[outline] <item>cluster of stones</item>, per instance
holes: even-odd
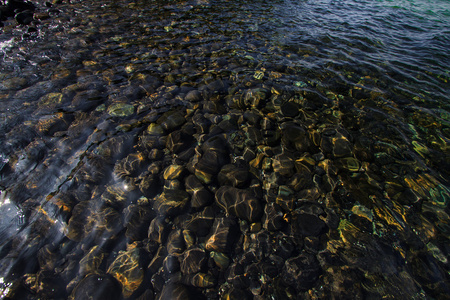
[[[413,213],[424,200],[446,192],[437,179],[427,172],[421,159],[406,148],[398,147],[365,132],[379,115],[369,112],[357,120],[349,115],[361,113],[346,99],[340,99],[340,107],[347,115],[342,120],[329,112],[333,102],[313,87],[277,79],[291,76],[286,68],[268,64],[255,71],[253,59],[232,57],[228,66],[222,57],[194,66],[212,71],[196,81],[185,83],[178,68],[192,69],[200,50],[191,47],[191,61],[179,51],[160,51],[169,58],[148,56],[155,63],[105,69],[95,60],[83,60],[81,69],[75,73],[64,68],[55,71],[51,80],[30,84],[17,77],[1,82],[2,89],[15,90],[10,97],[28,102],[37,99],[36,122],[8,131],[6,147],[24,149],[2,167],[2,185],[9,186],[25,178],[26,182],[10,189],[11,197],[27,211],[30,235],[24,231],[1,248],[2,268],[13,281],[11,298],[27,298],[30,291],[41,298],[152,299],[187,299],[206,298],[279,299],[344,297],[358,298],[391,295],[419,296],[422,288],[437,294],[447,290],[443,265],[449,264],[443,251],[432,242],[442,236],[426,218],[416,220]],[[95,58],[108,57],[105,51],[98,51]],[[43,202],[38,200],[41,193],[48,195]],[[78,82],[67,84],[75,74]],[[433,210],[425,204],[427,211],[434,217]],[[447,215],[441,208],[439,217]]]
[[[27,26],[26,32],[21,36],[28,37],[38,32],[39,25],[49,19],[54,15],[58,14],[59,10],[54,7],[54,4],[62,3],[62,0],[56,0],[51,2],[47,1],[42,5],[39,3],[34,3],[29,1],[17,0],[5,0],[0,6],[0,27],[4,27],[8,30],[15,27],[15,25],[22,25]]]

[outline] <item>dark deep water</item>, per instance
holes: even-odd
[[[450,208],[450,2],[445,0],[310,1],[87,1],[56,5],[49,18],[37,22],[37,33],[8,20],[0,31],[0,298],[10,299],[116,299],[449,299]]]

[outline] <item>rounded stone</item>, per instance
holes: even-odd
[[[190,175],[186,178],[185,183],[186,190],[191,196],[191,206],[194,208],[200,208],[210,204],[213,202],[214,198],[212,193],[204,187],[197,177],[193,175]]]
[[[134,106],[129,104],[121,103],[115,103],[117,104],[112,104],[112,105],[108,107],[107,111],[111,116],[118,117],[124,117],[132,115],[134,112]]]
[[[183,234],[181,229],[176,229],[178,230],[173,230],[171,231],[167,240],[167,249],[168,253],[172,255],[175,254],[180,254],[184,251],[185,247],[185,242]]]
[[[190,214],[184,223],[184,228],[194,233],[198,236],[202,237],[206,236],[209,232],[212,225],[214,221],[215,214],[214,209],[210,206],[204,208],[201,212]]]
[[[207,261],[207,258],[205,250],[198,248],[193,248],[184,252],[184,254],[181,261],[181,272],[184,274],[192,274],[200,272],[206,265]]]
[[[165,190],[160,196],[156,198],[153,204],[153,208],[157,210],[161,215],[166,216],[175,216],[181,213],[187,206],[189,199],[189,194],[182,190]]]
[[[235,233],[237,229],[237,224],[234,218],[216,218],[213,225],[211,229],[211,233],[207,240],[205,247],[207,251],[225,252],[229,251],[236,237]]]
[[[163,178],[166,180],[173,180],[179,178],[183,171],[184,171],[184,167],[181,165],[170,165],[170,166],[166,168],[163,174]]]
[[[298,229],[300,234],[304,236],[318,236],[323,233],[327,231],[328,228],[325,222],[315,215],[307,213],[300,213],[297,217],[297,223]]]
[[[144,278],[144,272],[142,267],[140,264],[140,252],[138,248],[134,248],[127,251],[119,251],[119,255],[117,257],[109,267],[107,272],[117,279],[121,283],[122,287],[122,293],[125,298],[129,297],[138,289],[142,282]]]
[[[164,286],[158,300],[188,300],[193,299],[190,294],[188,288],[184,285],[180,283],[179,283],[170,282],[165,285]]]
[[[271,231],[276,231],[282,229],[282,228],[285,224],[285,222],[283,218],[284,216],[280,206],[275,203],[270,203],[265,206],[264,210],[263,223],[263,227],[268,230]]]
[[[151,135],[162,135],[164,134],[164,130],[161,125],[155,123],[151,123],[147,128],[147,133]]]
[[[70,300],[85,299],[120,299],[121,295],[121,290],[120,286],[116,280],[112,276],[108,275],[96,274],[90,274],[81,280],[72,292],[69,298]]]
[[[188,92],[185,97],[185,100],[191,102],[197,102],[201,100],[201,93],[197,90],[192,90]]]
[[[262,207],[259,200],[250,191],[236,188],[228,186],[223,186],[218,189],[215,195],[216,203],[223,209],[228,213],[251,222],[256,222],[261,218],[263,211]]]
[[[294,117],[298,115],[299,113],[299,106],[297,103],[289,101],[291,102],[289,102],[284,103],[281,107],[281,113],[286,117]]]
[[[302,291],[311,288],[318,279],[321,273],[321,268],[319,263],[314,255],[306,252],[294,257],[287,259],[283,270],[283,278],[286,283],[293,286],[298,290]]]
[[[218,179],[220,186],[229,185],[236,187],[244,187],[247,182],[249,178],[249,172],[245,168],[236,166],[237,165],[229,164],[224,166],[223,166],[219,173],[218,174]]]
[[[170,111],[165,113],[157,120],[158,124],[160,124],[163,129],[169,131],[169,132],[179,127],[184,124],[186,120],[183,114],[179,111]]]
[[[282,176],[284,176],[288,177],[293,175],[294,173],[294,167],[295,167],[293,159],[286,155],[282,154],[277,156],[273,159],[272,164],[274,171]]]

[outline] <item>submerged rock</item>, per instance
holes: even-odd
[[[108,275],[96,274],[90,274],[83,279],[74,289],[69,297],[70,300],[87,299],[110,299],[112,300],[121,298],[121,291],[120,286],[116,280],[112,276]]]
[[[134,112],[134,106],[129,104],[122,103],[119,103],[109,106],[107,111],[108,113],[109,114],[114,117],[124,117],[132,115]]]
[[[285,265],[283,271],[283,278],[286,283],[295,287],[300,291],[306,290],[312,287],[317,280],[318,280],[321,273],[321,268],[318,261],[315,256],[304,251],[303,253],[295,257],[286,260]]]
[[[249,172],[245,168],[236,166],[237,165],[230,164],[223,166],[218,175],[218,179],[220,186],[229,185],[236,187],[244,187],[247,182],[249,178]]]
[[[177,190],[167,189],[158,197],[157,197],[153,203],[153,208],[158,211],[158,213],[164,216],[175,216],[179,214],[187,207],[189,199],[189,194],[182,190]]]
[[[213,225],[211,229],[211,233],[206,243],[205,247],[207,251],[225,252],[229,251],[236,238],[235,234],[237,225],[235,218],[216,218]]]
[[[206,236],[209,232],[212,225],[215,219],[215,214],[214,209],[209,205],[200,212],[189,215],[184,223],[184,228],[192,232],[196,235],[200,237]]]
[[[122,286],[122,293],[125,298],[130,297],[136,289],[138,289],[142,282],[144,278],[144,272],[142,267],[140,264],[140,251],[138,248],[134,248],[127,251],[120,251],[117,257],[109,267],[107,272],[110,274],[120,282]]]
[[[205,250],[198,248],[193,248],[185,251],[181,260],[181,272],[184,274],[192,274],[200,272],[206,265],[207,261],[207,258]]]
[[[213,195],[210,191],[206,189],[196,176],[190,174],[185,181],[186,190],[191,196],[191,206],[194,208],[201,208],[212,203],[214,199]]]
[[[254,222],[258,221],[262,217],[263,209],[260,200],[255,197],[252,192],[228,186],[223,186],[218,189],[215,195],[216,201],[217,204],[228,213],[249,221]]]
[[[180,283],[176,283],[170,282],[165,285],[158,299],[159,300],[186,300],[193,299],[187,287]]]

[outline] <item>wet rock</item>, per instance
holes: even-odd
[[[152,220],[148,229],[148,236],[149,240],[156,242],[157,244],[161,244],[165,243],[165,241],[169,232],[169,224],[166,222],[164,217],[157,217]]]
[[[220,163],[225,159],[221,152],[214,151],[212,150],[208,150],[203,154],[198,162],[194,167],[194,173],[203,183],[208,184],[212,182],[214,177],[219,171],[222,164]]]
[[[180,283],[176,283],[170,282],[165,285],[158,299],[159,300],[188,300],[193,299],[187,287]]]
[[[351,156],[352,154],[352,146],[351,144],[346,138],[342,137],[340,138],[338,138],[334,139],[333,152],[334,157],[344,157]]]
[[[311,288],[318,279],[321,273],[321,268],[315,256],[304,251],[303,253],[295,257],[286,260],[285,265],[283,271],[283,278],[286,283],[295,287],[297,290],[302,291]]]
[[[160,124],[163,129],[169,132],[170,132],[184,124],[186,121],[185,117],[183,115],[180,111],[170,111],[165,113],[158,119],[157,123]]]
[[[157,176],[155,175],[146,173],[141,180],[139,184],[139,189],[142,193],[145,196],[150,198],[156,195],[159,191],[159,180]]]
[[[122,293],[125,298],[130,297],[134,291],[138,289],[142,282],[144,278],[144,272],[142,267],[140,264],[140,251],[138,248],[134,248],[127,251],[119,251],[119,254],[109,267],[107,272],[110,274],[120,282],[122,286]]]
[[[57,261],[61,258],[61,257],[53,246],[49,245],[47,245],[38,250],[37,257],[39,263],[40,269],[43,270],[49,271],[54,269]]]
[[[277,155],[273,160],[272,164],[274,171],[282,176],[291,177],[294,173],[294,163],[292,158],[286,155],[282,154],[281,155]]]
[[[271,147],[279,145],[279,141],[281,137],[281,133],[279,129],[276,129],[272,130],[263,130],[262,133],[262,141],[264,145],[271,146]]]
[[[246,275],[244,268],[240,263],[235,262],[230,265],[230,266],[227,270],[226,274],[227,282],[231,284],[233,288],[237,288],[247,290],[249,286],[249,281],[247,276]]]
[[[147,269],[150,274],[155,274],[163,265],[164,260],[167,256],[167,250],[165,246],[160,245],[158,249],[157,247],[156,253],[154,254],[152,259],[149,264]],[[149,251],[152,252],[154,251]]]
[[[229,251],[236,237],[237,224],[235,218],[216,218],[213,225],[211,229],[211,233],[207,240],[205,247],[207,251],[225,252]]]
[[[78,276],[82,278],[86,275],[90,273],[98,273],[99,268],[102,263],[104,258],[105,258],[105,254],[101,248],[99,245],[92,247],[86,255],[81,259],[79,263],[79,267]]]
[[[2,81],[0,84],[0,90],[6,90],[4,91],[11,90],[18,90],[22,89],[26,86],[28,82],[25,78],[19,77],[13,77],[11,78],[2,80]]]
[[[63,286],[64,282],[59,276],[55,276],[54,272],[46,271],[40,271],[36,274],[25,274],[23,277],[23,285],[36,296],[40,298],[47,299],[51,299],[60,298],[64,296],[65,292]],[[14,293],[11,294],[17,297],[19,295],[14,295]]]
[[[132,241],[142,240],[147,236],[147,232],[150,223],[154,216],[154,212],[149,207],[138,205],[130,205],[124,209],[125,218],[124,216],[124,224],[126,228],[125,236]]]
[[[47,107],[51,106],[55,106],[61,103],[63,99],[63,94],[61,93],[50,93],[43,96],[39,99],[39,104],[42,106],[47,106]]]
[[[191,230],[185,229],[181,232],[183,233],[183,237],[185,241],[186,247],[189,248],[193,247],[196,242],[196,235]]]
[[[137,298],[137,300],[152,300],[156,299],[154,297],[154,291],[151,289],[147,289],[142,295]]]
[[[180,214],[187,207],[189,200],[189,194],[182,190],[165,190],[160,196],[156,198],[153,204],[153,208],[158,211],[158,213],[164,216],[175,216]]]
[[[221,299],[231,299],[235,300],[239,299],[242,300],[246,300],[253,299],[246,290],[233,287],[232,287],[224,293]]]
[[[328,230],[326,223],[317,216],[312,214],[306,213],[301,213],[296,216],[296,224],[298,231],[298,233],[304,236],[318,236],[324,233]]]
[[[257,108],[266,100],[268,93],[269,92],[265,89],[261,88],[257,88],[253,89],[249,89],[241,96],[240,103],[239,107],[240,106],[244,105],[244,107],[251,108]]]
[[[219,171],[221,167],[229,161],[228,153],[226,143],[224,139],[218,136],[214,136],[203,143],[201,149],[203,152],[203,154],[193,166],[194,170],[194,173],[203,183],[208,184],[212,181],[214,177]]]
[[[164,259],[163,264],[163,269],[165,273],[169,274],[173,274],[179,271],[180,269],[180,263],[177,256],[169,255]]]
[[[115,208],[111,207],[103,207],[96,211],[87,218],[87,222],[85,226],[86,233],[89,234],[89,239],[93,239],[93,242],[100,244],[104,243],[115,238],[119,234],[123,227],[121,214]]]
[[[178,153],[183,151],[187,149],[191,144],[193,140],[192,136],[189,135],[180,130],[178,130],[169,134],[166,141],[166,147],[173,153]]]
[[[121,178],[136,177],[142,170],[146,161],[145,156],[141,153],[132,153],[126,157],[116,163],[114,167],[114,173],[117,177]]]
[[[185,242],[183,234],[181,229],[176,229],[178,230],[173,230],[171,231],[167,240],[167,250],[169,254],[180,254],[184,251],[185,247]]]
[[[98,274],[91,274],[82,279],[72,292],[69,298],[70,300],[85,299],[120,299],[121,294],[121,290],[120,286],[116,280],[112,276],[108,275]]]
[[[300,151],[302,152],[307,151],[310,146],[310,142],[308,133],[306,129],[294,123],[290,122],[282,123],[282,142],[286,147],[287,149]]]
[[[281,105],[281,113],[286,117],[292,117],[292,118],[298,115],[299,113],[299,106],[297,103],[290,101]]]
[[[209,232],[212,225],[214,221],[215,215],[214,209],[209,206],[204,208],[201,212],[190,214],[184,223],[184,228],[192,232],[196,235],[200,237],[206,236]]]
[[[212,124],[210,120],[206,119],[201,113],[197,113],[193,116],[192,120],[193,124],[194,124],[198,134],[199,132],[200,134],[204,133],[208,133],[209,129],[211,125]]]
[[[163,178],[166,180],[173,180],[179,178],[182,173],[183,173],[184,169],[185,168],[181,165],[171,165],[165,169],[163,174]]]
[[[333,154],[332,155],[337,158],[340,157],[347,157],[352,156],[353,147],[349,139],[350,135],[342,128],[325,128],[322,133],[322,138],[320,144],[320,149],[325,153]]]
[[[71,104],[74,108],[75,110],[88,111],[92,110],[93,109],[98,106],[102,102],[103,98],[101,92],[97,90],[87,90],[85,91],[81,91],[76,93],[72,100]]]
[[[24,25],[28,25],[32,23],[33,19],[33,12],[29,10],[25,10],[15,15],[15,19],[19,24]]]
[[[37,20],[46,20],[50,18],[50,17],[49,13],[45,12],[37,12],[35,13],[34,14],[34,18]]]
[[[230,261],[229,257],[225,254],[220,252],[212,251],[210,252],[210,256],[213,260],[216,265],[217,266],[221,269],[224,270],[229,267]]]
[[[436,259],[434,259],[430,254],[420,253],[412,258],[410,268],[411,272],[414,277],[426,290],[429,294],[435,296],[447,294],[449,290],[447,278],[444,270],[441,266]]]
[[[216,203],[223,209],[228,213],[251,222],[255,222],[259,220],[263,213],[263,209],[261,205],[260,200],[255,197],[250,191],[239,189],[233,187],[227,186],[223,186],[218,189],[215,195]]]
[[[212,275],[204,273],[197,273],[195,274],[188,274],[183,276],[182,278],[182,282],[187,285],[200,288],[210,288],[216,285],[217,281],[216,280]]]
[[[181,272],[184,274],[192,274],[200,272],[206,265],[207,261],[207,258],[205,250],[198,248],[191,248],[193,249],[186,250],[183,255],[181,259]]]
[[[245,120],[251,125],[255,125],[260,123],[261,119],[261,117],[259,113],[255,110],[250,110],[252,111],[246,110],[243,115]]]
[[[202,96],[200,92],[197,90],[192,90],[188,92],[185,97],[185,100],[191,102],[196,102],[200,101]]]
[[[357,172],[359,171],[361,166],[360,162],[356,159],[352,157],[347,157],[339,159],[335,162],[337,168],[344,171],[351,172]]]
[[[86,234],[85,229],[85,225],[88,221],[88,217],[91,213],[90,211],[91,205],[88,201],[84,201],[77,204],[72,211],[72,215],[69,221],[66,236],[70,239],[76,241],[81,241]]]
[[[164,130],[161,125],[155,123],[151,123],[147,128],[146,132],[150,135],[154,135],[159,136],[164,134]]]
[[[117,103],[110,106],[109,106],[107,110],[108,114],[109,114],[114,117],[126,117],[132,115],[134,112],[134,106],[129,104],[121,103]]]
[[[190,175],[186,178],[185,183],[186,190],[191,196],[191,206],[194,208],[199,208],[203,207],[212,203],[214,199],[213,194],[203,186],[201,182],[194,175]]]
[[[157,136],[146,135],[142,135],[139,137],[138,144],[139,148],[148,152],[152,151],[154,149],[162,149],[164,148],[166,143],[165,138]]]
[[[282,211],[280,206],[275,203],[270,203],[265,206],[264,210],[263,221],[263,227],[268,230],[271,231],[276,231],[282,229],[282,228],[285,224],[285,222],[283,218],[284,215]]]
[[[24,101],[29,101],[33,100],[38,99],[46,94],[48,94],[54,91],[57,87],[57,82],[53,81],[40,81],[34,85],[26,88],[19,91],[15,94],[15,98],[20,99]]]
[[[235,187],[241,187],[245,186],[249,178],[249,174],[248,170],[243,167],[240,167],[233,164],[229,164],[224,166],[223,166],[219,173],[217,177],[220,185],[222,186],[225,185],[229,185]]]
[[[295,191],[298,192],[298,191],[312,187],[313,183],[312,178],[312,173],[306,170],[295,174],[288,179],[287,184],[287,185]]]

